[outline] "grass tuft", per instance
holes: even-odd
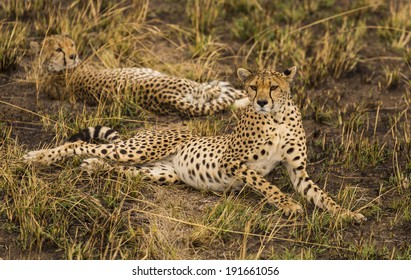
[[[8,23],[0,20],[0,72],[5,72],[16,69],[25,53],[24,49],[26,40],[26,28],[23,24],[16,22],[12,22]]]

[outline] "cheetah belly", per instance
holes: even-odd
[[[223,155],[222,150],[225,150],[226,143],[215,141],[208,143],[207,139],[200,141],[194,141],[187,144],[173,157],[172,162],[176,172],[180,179],[185,183],[197,189],[222,192],[228,189],[236,190],[242,187],[244,183],[225,174],[221,169],[219,165],[220,160]],[[210,141],[212,138],[208,138]]]

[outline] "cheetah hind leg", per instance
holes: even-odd
[[[117,165],[119,164],[112,165],[104,160],[100,158],[89,158],[82,161],[81,168],[85,171],[92,173],[99,171],[108,171],[112,170],[118,174],[122,174],[128,176],[134,177],[141,176],[143,180],[153,183],[161,185],[166,184],[173,184],[179,182],[180,180],[175,171],[173,166],[167,162],[158,162],[141,166],[135,166]]]

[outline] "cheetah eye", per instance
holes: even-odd
[[[62,52],[64,51],[60,48],[58,48],[54,51],[58,52]]]
[[[255,86],[250,86],[250,87],[253,91],[257,91],[257,87]]]
[[[273,85],[270,87],[270,91],[275,91],[278,87],[278,85]]]

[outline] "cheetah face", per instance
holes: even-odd
[[[290,84],[297,70],[296,66],[294,66],[281,73],[273,70],[263,70],[259,71],[255,74],[248,70],[240,67],[237,71],[238,78],[243,82],[245,91],[247,92],[250,99],[256,112],[263,114],[268,114],[278,112],[286,103],[290,95]]]
[[[34,43],[30,46],[33,48],[37,48],[40,55],[40,62],[45,70],[49,72],[59,72],[68,69],[74,68],[79,64],[80,60],[78,57],[77,50],[74,42],[71,38],[66,35],[53,35],[46,38],[43,43],[43,47],[39,46],[36,47]]]

